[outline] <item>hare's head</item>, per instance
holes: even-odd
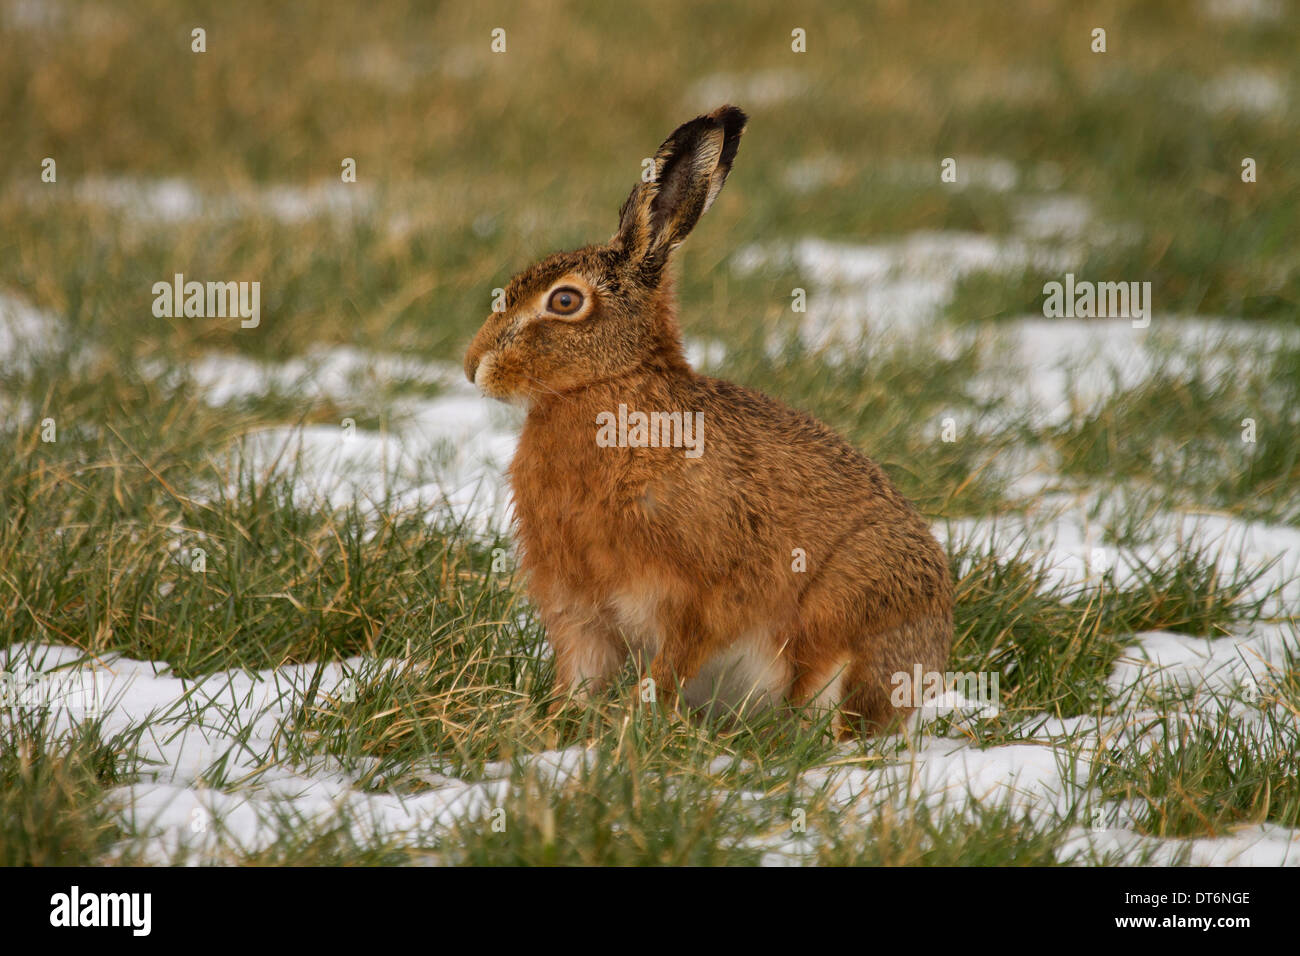
[[[738,108],[726,106],[681,125],[664,143],[622,207],[618,231],[607,244],[553,255],[515,276],[505,288],[504,308],[491,314],[472,342],[465,363],[466,376],[492,398],[528,402],[645,369],[684,365],[667,267],[671,254],[717,197],[731,168],[748,117]]]

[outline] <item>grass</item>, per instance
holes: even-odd
[[[1132,803],[1138,831],[1156,836],[1223,835],[1247,825],[1267,822],[1294,829],[1300,822],[1300,787],[1297,783],[1295,724],[1266,710],[1262,717],[1246,718],[1224,712],[1208,718],[1178,714],[1158,718],[1144,730],[1156,738],[1150,749],[1123,748],[1110,753],[1099,780],[1102,791],[1110,799]]]
[[[626,760],[614,760],[603,754],[565,786],[549,786],[528,775],[513,781],[509,798],[482,821],[454,824],[436,846],[448,862],[460,865],[745,865],[757,862],[757,850],[743,846],[753,828],[743,794],[736,790],[718,791],[706,775],[685,773],[670,777],[657,771],[654,753],[631,774]]]
[[[1083,732],[1133,718],[1107,678],[1137,632],[1159,630],[1230,639],[1276,621],[1278,568],[1239,567],[1202,541],[1160,550],[1161,517],[1180,507],[1296,527],[1296,427],[1300,269],[1290,239],[1300,211],[1296,107],[1214,109],[1207,100],[1241,66],[1271,74],[1285,93],[1300,89],[1300,16],[1265,25],[1205,23],[1176,3],[967,5],[955,10],[830,0],[793,12],[775,0],[697,8],[675,0],[640,9],[582,0],[555,5],[375,3],[361,15],[340,4],[267,11],[250,3],[62,2],[50,28],[1,17],[0,290],[49,314],[30,354],[0,354],[0,639],[7,651],[46,643],[152,662],[184,689],[168,708],[122,725],[91,721],[69,727],[28,708],[0,710],[0,861],[11,864],[193,861],[248,864],[759,864],[768,853],[835,866],[1066,863],[1090,805],[1125,806],[1141,835],[1213,838],[1262,821],[1297,827],[1293,727],[1300,701],[1294,648],[1245,719],[1231,708],[1181,721],[1187,700],[1168,698],[1147,749],[1109,749]],[[999,673],[999,717],[927,723],[909,741],[990,750],[1028,742],[1090,757],[1081,807],[1050,815],[982,799],[935,807],[883,785],[911,757],[898,737],[836,746],[817,721],[783,710],[734,722],[667,722],[637,703],[629,678],[586,711],[553,713],[551,658],[505,539],[409,508],[393,485],[437,478],[432,459],[354,507],[332,507],[303,494],[304,462],[270,467],[249,436],[309,424],[399,435],[444,385],[427,375],[357,376],[342,392],[284,379],[221,403],[187,372],[205,358],[306,363],[340,345],[455,371],[498,286],[543,253],[607,238],[643,158],[676,123],[730,95],[753,114],[734,175],[679,257],[678,284],[687,338],[725,348],[710,370],[817,414],[876,460],[935,523],[1027,521],[1043,502],[1012,480],[1021,455],[1042,457],[1057,491],[1090,493],[1113,569],[1072,584],[1029,545],[996,549],[956,539],[948,550],[958,594],[953,670]],[[1079,277],[1153,282],[1162,359],[1152,376],[1046,426],[1015,406],[996,333],[1042,311],[1040,268],[962,269],[938,325],[809,349],[790,292],[828,290],[808,263],[744,272],[732,267],[738,249],[814,238],[864,245],[937,230],[1019,240],[1026,203],[1076,197],[1093,215],[1080,235],[1047,241]],[[323,765],[365,798],[419,801],[466,786],[481,806],[412,837],[342,807],[322,815],[267,798],[266,842],[243,845],[218,825],[215,848],[163,853],[148,823],[116,812],[123,785],[158,779],[238,797]],[[173,276],[261,282],[262,323],[152,316],[152,284]],[[1186,315],[1224,315],[1258,337],[1212,344],[1182,334]],[[166,763],[191,729],[223,742],[189,771]],[[946,156],[962,175],[1001,160],[1015,184],[939,181]],[[162,179],[183,202],[150,215],[144,201]],[[1143,863],[1149,856],[1102,848],[1074,862]],[[1094,26],[1108,29],[1109,53],[1088,51]],[[808,53],[790,52],[792,27],[808,29]],[[358,183],[339,182],[343,157],[357,160]],[[558,777],[545,759],[558,753],[578,764]],[[508,53],[490,52],[492,28],[507,30]],[[207,53],[189,51],[194,26],[207,29]],[[1258,161],[1258,182],[1240,181],[1244,155]],[[40,182],[43,158],[57,160],[57,183]],[[54,419],[58,441],[41,440],[41,420]]]
[[[126,780],[129,774],[129,743],[120,737],[104,741],[97,723],[89,722],[60,733],[53,730],[49,711],[32,711],[19,720],[0,723],[0,835],[0,866],[85,866],[99,863],[108,855],[122,830],[105,798],[109,788]]]
[[[961,545],[950,556],[957,585],[953,671],[999,672],[1004,722],[1017,723],[1040,711],[1064,718],[1098,712],[1110,697],[1105,683],[1118,656],[1138,632],[1160,630],[1217,636],[1250,626],[1262,616],[1265,597],[1247,593],[1260,577],[1261,569],[1220,570],[1214,558],[1192,543],[1162,563],[1145,562],[1139,554],[1131,556],[1136,565],[1132,579],[1119,587],[1113,568],[1083,586],[1065,585],[1054,579],[1051,567],[1024,551],[1008,556],[994,547]]]
[[[1059,853],[1068,829],[1065,825],[1047,826],[1027,812],[1021,814],[1004,807],[984,807],[977,804],[972,812],[936,811],[923,806],[906,808],[903,812],[890,808],[870,819],[865,826],[840,830],[816,856],[818,864],[837,866],[1026,866],[1047,867],[1059,865]]]

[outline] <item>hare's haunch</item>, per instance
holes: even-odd
[[[924,521],[877,466],[823,424],[756,391],[695,373],[684,356],[668,264],[673,252],[716,198],[730,172],[748,117],[727,105],[681,126],[658,148],[650,180],[637,183],[621,210],[618,231],[608,243],[550,256],[511,279],[502,309],[490,315],[468,350],[465,374],[488,396],[527,405],[528,414],[510,472],[522,568],[554,651],[559,687],[580,699],[604,688],[631,654],[649,670],[659,706],[674,704],[679,686],[687,705],[791,702],[833,710],[840,731],[881,729],[914,708],[915,694],[899,692],[900,683],[945,670],[952,637],[952,587],[946,557]]]

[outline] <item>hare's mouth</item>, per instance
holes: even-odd
[[[486,352],[482,356],[474,370],[472,382],[484,396],[497,399],[502,399],[506,397],[493,380],[496,363],[496,352]]]
[[[483,355],[474,371],[473,383],[483,396],[501,402],[526,408],[531,404],[527,396],[515,389],[501,387],[496,374],[496,353],[488,352]]]

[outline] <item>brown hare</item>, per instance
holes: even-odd
[[[836,732],[879,731],[912,710],[912,697],[893,701],[896,675],[944,671],[952,638],[952,587],[946,556],[920,516],[879,467],[814,418],[746,387],[697,374],[685,359],[669,265],[672,253],[718,196],[735,159],[748,116],[732,105],[680,125],[664,143],[620,211],[619,229],[608,243],[550,256],[513,278],[505,289],[504,308],[489,316],[467,352],[465,374],[489,397],[523,404],[529,409],[510,471],[522,570],[554,651],[558,688],[580,700],[605,688],[631,655],[647,664],[659,706],[689,705],[789,702],[833,713]]]

